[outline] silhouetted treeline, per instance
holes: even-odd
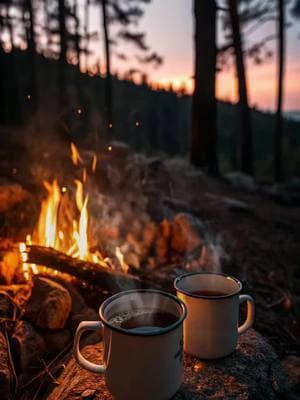
[[[191,129],[191,119],[192,97],[160,89],[153,90],[144,83],[137,85],[128,80],[120,80],[113,76],[112,84],[115,95],[115,125],[112,140],[120,140],[129,144],[133,149],[150,155],[161,154],[187,156],[189,151],[189,133]],[[59,91],[55,83],[57,79],[57,61],[47,59],[39,55],[37,59],[37,69],[41,93],[39,114],[41,127],[39,131],[33,130],[33,140],[42,140],[43,136],[51,134],[55,136],[59,133],[60,137],[67,142],[73,141],[94,150],[100,143],[102,117],[99,111],[104,109],[104,99],[105,77],[93,76],[86,74],[80,74],[75,66],[67,65],[67,75],[82,80],[82,95],[85,99],[85,103],[81,104],[76,91],[68,99],[67,110],[62,128],[61,114],[57,107],[57,96]],[[273,132],[275,128],[275,115],[252,110],[254,151],[258,176],[270,179],[272,175],[272,150]],[[222,173],[236,168],[232,160],[232,155],[235,144],[232,139],[239,124],[236,114],[238,110],[236,105],[222,102],[217,102],[217,127],[219,134],[218,146],[219,164]],[[289,121],[284,119],[285,143],[287,176],[300,175],[300,138],[298,134],[300,126],[300,122]],[[27,57],[27,52],[16,51],[14,56],[17,61],[16,73],[20,77],[19,88],[22,108],[26,110],[31,100],[27,97],[25,76],[21,74],[26,69]],[[72,93],[72,80],[67,88],[68,92]],[[4,56],[11,57],[11,53]]]
[[[137,150],[165,152],[172,155],[189,153],[191,163],[206,170],[210,174],[217,175],[226,169],[237,169],[252,175],[263,172],[270,175],[272,169],[275,180],[280,181],[287,174],[297,172],[296,157],[298,142],[294,148],[293,123],[284,121],[282,111],[284,96],[284,69],[285,63],[287,2],[283,0],[208,0],[194,1],[194,17],[195,33],[194,40],[195,60],[194,77],[195,87],[192,101],[186,94],[184,87],[178,92],[150,89],[143,65],[150,64],[158,68],[163,62],[162,57],[147,46],[146,33],[138,30],[138,24],[144,13],[144,6],[152,0],[86,0],[82,11],[77,0],[2,0],[0,4],[0,126],[31,126],[32,135],[41,135],[41,128],[46,120],[49,127],[66,139],[76,139],[100,148],[106,145],[108,141],[119,138],[129,143]],[[276,56],[278,68],[276,118],[257,113],[250,108],[246,65],[246,57],[260,64],[271,55],[267,45],[269,41],[276,41],[278,50]],[[238,88],[237,106],[224,105],[218,106],[216,98],[216,74],[226,65],[231,63],[236,73]],[[112,56],[130,64],[130,57],[120,49],[123,42],[132,43],[136,53],[132,56],[138,65],[123,74],[123,81],[117,78],[117,73],[113,73],[111,64]],[[268,35],[249,45],[247,38],[256,27],[269,21],[276,24],[276,34]],[[96,11],[100,17],[97,31],[92,32],[90,26],[90,13]],[[293,0],[293,6],[290,11],[293,19],[299,18],[299,0]],[[92,50],[101,43],[103,47],[101,59],[97,58]],[[223,43],[219,42],[217,31],[219,21],[224,33]],[[132,80],[138,76],[141,85],[133,85]],[[265,128],[263,121],[270,118],[269,126]],[[231,125],[227,126],[227,113],[231,119]],[[261,159],[261,147],[265,151]]]

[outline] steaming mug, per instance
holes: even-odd
[[[187,308],[187,317],[184,323],[184,351],[189,354],[204,359],[213,359],[226,356],[233,352],[236,347],[238,335],[243,333],[252,326],[254,319],[254,301],[252,297],[248,295],[239,295],[242,285],[240,281],[232,277],[222,274],[200,272],[187,274],[177,278],[174,283],[178,296],[185,304]],[[247,317],[245,322],[238,328],[239,312],[239,305],[247,300]]]
[[[123,291],[105,300],[99,309],[100,321],[85,321],[80,323],[76,332],[74,340],[74,356],[79,365],[89,371],[105,375],[106,385],[113,396],[119,400],[166,400],[172,397],[180,387],[182,375],[182,350],[183,321],[186,316],[186,308],[182,301],[171,294],[155,290],[141,290]],[[110,324],[110,318],[138,308],[152,309],[158,312],[166,312],[176,316],[175,323],[164,328],[158,328],[147,333],[142,331],[133,332]],[[104,365],[97,365],[85,359],[81,353],[79,347],[81,335],[85,330],[103,330],[104,353]]]

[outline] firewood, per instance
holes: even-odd
[[[27,246],[28,262],[29,263],[40,265],[71,275],[78,279],[87,283],[103,289],[109,290],[110,293],[118,292],[121,290],[148,288],[158,288],[148,281],[140,279],[137,277],[130,274],[126,274],[98,264],[74,258],[51,248],[33,245]]]

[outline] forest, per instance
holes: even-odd
[[[195,37],[195,91],[191,97],[184,85],[176,91],[171,84],[167,87],[156,84],[143,71],[143,66],[148,65],[158,69],[164,61],[162,56],[148,46],[146,32],[138,31],[138,24],[150,2],[145,0],[135,1],[101,1],[93,3],[88,0],[84,3],[59,1],[5,1],[1,3],[1,107],[0,126],[29,127],[44,134],[61,135],[89,146],[107,146],[108,140],[120,140],[126,142],[136,150],[152,154],[180,155],[191,160],[192,164],[203,168],[213,174],[225,173],[232,170],[239,170],[264,180],[280,181],[286,178],[299,175],[299,151],[298,122],[284,118],[283,111],[286,32],[291,24],[297,24],[299,13],[299,3],[268,1],[235,1],[224,5],[209,1],[194,5]],[[262,112],[249,106],[245,63],[249,58],[259,65],[271,57],[277,62],[277,108],[275,113]],[[215,94],[216,77],[229,62],[233,63],[236,73],[238,89],[238,100],[235,104],[217,100]],[[129,42],[136,50],[139,68],[131,68],[129,61],[125,71],[112,70],[111,61],[113,53],[126,62],[127,56],[120,51]],[[248,44],[249,35],[259,23],[274,23],[278,34],[265,36],[258,42]],[[97,31],[90,31],[90,13],[99,12],[101,24]],[[91,46],[100,37],[103,42],[103,60],[99,60],[92,52],[97,43]],[[216,38],[217,24],[222,24],[225,42],[218,46]],[[269,42],[276,42],[277,54],[273,54],[268,47]],[[37,123],[42,125],[38,128],[32,126]]]

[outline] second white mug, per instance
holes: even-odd
[[[187,308],[187,317],[184,323],[184,348],[185,352],[194,356],[205,359],[213,359],[226,356],[233,352],[236,347],[238,335],[243,333],[252,326],[254,319],[254,301],[252,297],[248,295],[240,295],[242,285],[240,281],[235,278],[223,274],[200,272],[183,275],[176,279],[174,285],[177,291],[177,295],[185,304]],[[247,317],[245,322],[240,326],[238,326],[239,314],[239,305],[245,301],[247,302]]]

